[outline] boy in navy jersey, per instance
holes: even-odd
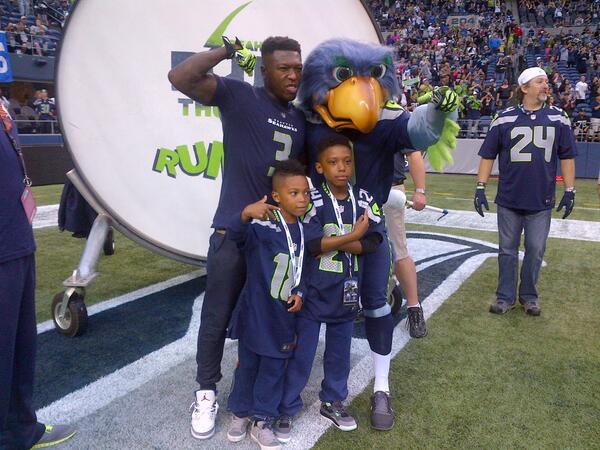
[[[286,362],[292,355],[296,345],[295,320],[306,292],[304,279],[306,275],[305,264],[306,243],[322,236],[321,228],[313,224],[303,224],[299,218],[306,212],[309,201],[309,189],[303,166],[293,159],[276,164],[273,176],[273,189],[272,196],[279,208],[266,204],[266,198],[247,206],[232,221],[227,234],[243,251],[247,265],[246,281],[233,314],[229,329],[230,337],[238,339],[239,362],[228,404],[234,417],[227,438],[234,443],[245,438],[248,423],[252,420],[251,436],[262,448],[277,449],[279,444],[272,431],[272,420],[278,416],[278,407],[281,400]]]
[[[499,236],[499,273],[496,300],[490,307],[490,313],[503,314],[515,307],[517,298],[528,315],[540,316],[536,286],[551,222],[551,211],[555,204],[555,179],[559,160],[564,181],[565,192],[559,204],[558,211],[565,207],[564,219],[571,213],[575,202],[575,191],[574,186],[575,170],[574,159],[577,153],[570,121],[564,111],[556,107],[546,105],[548,94],[548,77],[541,68],[530,68],[523,71],[518,80],[522,102],[518,107],[511,107],[500,112],[492,122],[488,133],[479,152],[481,158],[474,201],[475,210],[483,217],[483,207],[488,208],[485,189],[495,158],[498,157],[499,178],[498,191],[496,199]],[[525,253],[520,276],[520,284],[517,294],[518,268],[518,252],[521,234],[524,230]]]
[[[354,321],[358,309],[361,260],[356,255],[375,251],[383,242],[383,223],[378,206],[371,195],[363,189],[353,188],[349,183],[353,175],[353,156],[349,140],[341,134],[332,134],[322,137],[317,146],[316,172],[324,176],[324,181],[311,192],[312,204],[303,221],[311,224],[317,224],[323,231],[323,238],[307,241],[309,250],[307,288],[304,298],[304,305],[296,321],[296,330],[299,345],[287,366],[283,398],[280,407],[280,415],[275,434],[282,443],[290,440],[291,419],[302,406],[300,394],[308,382],[318,343],[321,324],[326,323],[326,347],[324,357],[324,378],[319,396],[322,403],[320,413],[344,432],[356,429],[356,421],[348,413],[343,403],[348,394],[347,383],[350,367],[350,348]]]

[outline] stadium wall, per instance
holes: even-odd
[[[477,154],[483,141],[482,139],[459,139],[457,147],[453,154],[454,160],[454,164],[445,168],[442,173],[465,174],[477,174],[480,159]],[[586,142],[577,142],[578,155],[576,158],[576,178],[597,178],[600,168],[600,143]],[[434,173],[441,173],[432,169],[426,159],[426,166],[427,172]],[[492,174],[497,176],[497,160],[493,167]]]

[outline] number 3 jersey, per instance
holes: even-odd
[[[357,278],[360,284],[363,280],[360,277],[362,258],[339,251],[333,251],[322,254],[317,258],[309,257],[306,270],[308,271],[307,286],[302,309],[298,314],[302,317],[321,322],[342,322],[355,319],[357,311],[343,305],[343,298],[344,282],[351,276]],[[312,203],[303,220],[321,228],[324,237],[341,235],[333,204],[326,184],[322,183],[319,187],[311,190]],[[356,204],[356,218],[360,217],[366,209],[369,219],[369,228],[367,233],[380,233],[379,245],[387,245],[387,241],[382,244],[385,228],[380,209],[373,196],[365,190],[354,187],[353,191]],[[353,208],[350,195],[344,200],[337,200],[346,234],[353,229]],[[350,273],[350,261],[352,261],[352,273]]]
[[[263,87],[254,87],[247,83],[217,76],[217,87],[215,95],[209,105],[218,106],[223,130],[224,159],[222,171],[222,183],[218,207],[211,225],[215,228],[226,228],[230,217],[240,213],[244,207],[271,192],[271,174],[275,161],[297,158],[303,149],[305,124],[304,115],[290,103],[282,104],[271,97]]]
[[[292,356],[295,345],[295,314],[287,311],[287,301],[290,294],[301,292],[305,296],[306,290],[305,286],[308,273],[306,266],[307,241],[321,238],[322,230],[317,224],[303,223],[304,245],[305,255],[300,285],[292,290],[294,279],[288,243],[285,231],[279,220],[269,220],[265,221],[253,220],[249,223],[243,223],[238,214],[230,223],[227,233],[227,238],[234,240],[244,253],[246,264],[246,280],[230,322],[228,337],[242,340],[249,349],[260,355],[277,358],[287,358]],[[296,257],[300,256],[301,240],[299,224],[288,224]]]
[[[479,152],[479,156],[486,159],[495,159],[498,155],[499,180],[498,191],[495,202],[499,205],[509,208],[536,211],[553,208],[555,203],[555,179],[557,172],[557,159],[575,158],[577,152],[570,121],[562,109],[552,106],[548,106],[533,112],[528,112],[520,107],[511,107],[500,112],[492,121],[487,135]]]

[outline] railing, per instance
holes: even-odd
[[[490,118],[485,119],[461,119],[457,121],[460,127],[458,138],[484,139],[487,134],[491,120]],[[600,142],[600,122],[588,120],[584,121],[573,121],[572,129],[577,142]]]
[[[21,33],[16,31],[6,31],[6,35],[8,47],[8,51],[12,53],[42,56],[54,56],[58,44],[59,38],[55,36],[46,34],[42,35],[36,34]],[[23,41],[19,38],[21,34],[26,37],[28,41]]]
[[[18,132],[20,135],[39,134],[49,134],[58,135],[62,134],[57,120],[26,120],[20,119],[14,121],[17,127]]]

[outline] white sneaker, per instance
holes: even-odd
[[[191,426],[191,433],[194,438],[199,439],[209,439],[215,434],[215,421],[218,410],[218,404],[216,401],[216,393],[212,390],[199,390],[195,392],[196,401],[190,406],[190,411],[192,411]]]

